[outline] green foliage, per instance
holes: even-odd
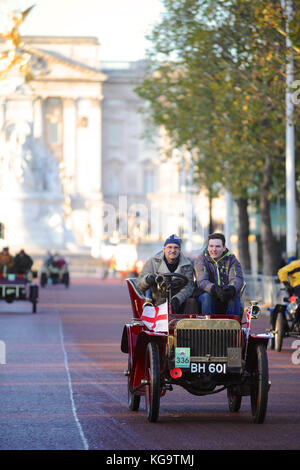
[[[185,146],[193,151],[196,174],[199,185],[211,191],[217,181],[229,189],[235,197],[257,197],[268,178],[269,184],[269,198],[284,192],[285,156],[285,21],[280,0],[164,0],[165,14],[149,36],[152,46],[148,53],[150,64],[149,70],[142,85],[137,88],[137,93],[150,103],[151,116],[156,126],[165,126],[174,147]],[[300,43],[299,0],[294,2],[295,15],[290,25],[290,33],[295,49],[295,71],[299,66],[299,55],[296,50]],[[295,112],[299,114],[299,105]]]

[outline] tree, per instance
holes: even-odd
[[[186,146],[194,149],[199,186],[206,187],[209,193],[218,181],[225,187],[230,189],[240,208],[242,230],[245,222],[246,201],[251,196],[259,206],[262,230],[261,231],[264,274],[274,274],[276,266],[274,240],[271,223],[270,206],[272,199],[284,190],[284,172],[285,58],[284,17],[279,0],[206,0],[164,0],[166,12],[162,20],[153,30],[151,36],[152,48],[149,54],[151,68],[141,87],[136,91],[151,103],[150,109],[154,123],[166,127],[174,146]],[[292,32],[298,39],[300,29],[296,25]],[[247,229],[240,232],[240,236],[247,237]],[[299,18],[298,8],[294,16]]]

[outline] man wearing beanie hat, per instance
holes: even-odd
[[[182,313],[185,301],[192,296],[194,289],[193,270],[193,266],[191,261],[182,254],[181,249],[181,240],[177,235],[172,234],[164,242],[163,250],[158,253],[147,261],[136,282],[137,287],[143,292],[146,292],[150,287],[153,300],[157,305],[165,301],[165,299],[157,288],[155,280],[157,274],[178,273],[184,275],[188,278],[188,283],[182,289],[173,289],[171,303],[173,313]]]

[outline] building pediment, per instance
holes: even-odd
[[[102,82],[106,80],[107,76],[98,69],[87,65],[73,59],[64,56],[58,52],[46,50],[44,50],[26,45],[23,49],[30,54],[32,58],[31,61],[33,69],[34,80],[39,81],[59,80],[64,81],[72,80],[85,81],[91,81]]]

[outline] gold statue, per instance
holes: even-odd
[[[26,53],[21,47],[21,37],[19,33],[18,28],[24,21],[27,16],[34,6],[33,5],[22,12],[10,11],[7,14],[7,19],[9,24],[8,29],[1,33],[0,34],[5,40],[7,48],[3,53],[0,53],[0,80],[5,79],[9,70],[18,65],[19,70],[24,76],[26,82],[32,79],[32,73],[29,66],[30,54]]]

